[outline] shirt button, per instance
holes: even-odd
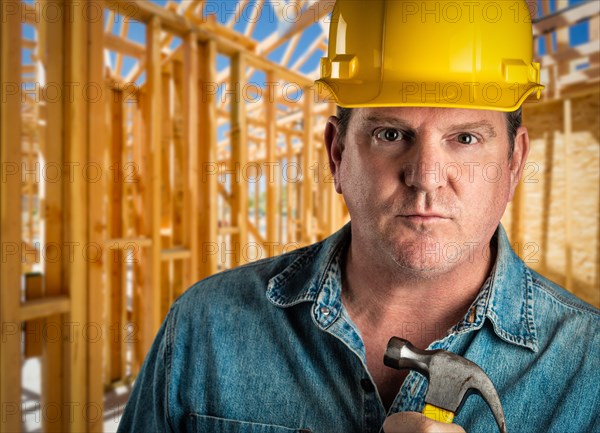
[[[373,392],[374,390],[375,389],[371,380],[367,378],[363,379],[361,379],[360,384],[362,388],[365,392]]]
[[[320,306],[320,311],[324,316],[328,316],[330,313],[330,309],[328,307],[324,306],[322,306],[321,308]]]

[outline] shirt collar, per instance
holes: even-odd
[[[479,329],[483,326],[485,319],[489,319],[497,336],[507,342],[537,351],[538,345],[534,319],[532,275],[520,258],[513,252],[504,228],[499,224],[493,238],[497,246],[496,261],[490,274],[464,319],[454,327],[453,331],[459,334]],[[342,310],[341,295],[341,272],[342,252],[350,237],[350,222],[332,235],[318,243],[305,248],[293,262],[280,273],[269,280],[267,292],[268,299],[275,305],[285,308],[304,302],[313,302],[313,318],[321,327],[326,328],[336,320]]]
[[[333,323],[340,313],[342,308],[341,297],[341,287],[342,275],[341,270],[342,252],[350,237],[350,223],[348,223],[338,231],[321,242],[306,247],[301,255],[280,273],[269,280],[267,292],[267,297],[271,302],[280,307],[289,307],[304,302],[313,302],[313,316],[315,320],[321,327],[326,328]]]
[[[524,263],[513,251],[506,233],[501,223],[497,229],[494,237],[497,243],[497,253],[496,262],[488,279],[489,295],[485,309],[485,315],[492,323],[496,334],[505,341],[528,348],[535,352],[538,352],[538,342],[536,328],[534,320],[534,302],[533,298],[534,288],[531,273]]]

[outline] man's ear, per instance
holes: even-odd
[[[517,131],[514,142],[514,147],[512,156],[509,162],[509,166],[511,179],[509,201],[512,201],[516,189],[520,181],[530,148],[530,143],[527,128],[523,126],[520,126]]]
[[[330,116],[327,121],[324,134],[324,141],[326,146],[330,170],[333,176],[335,188],[337,193],[341,194],[342,190],[340,180],[340,165],[341,165],[343,149],[342,138],[339,133],[339,119],[334,116]]]

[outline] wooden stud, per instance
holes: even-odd
[[[105,48],[118,53],[118,55],[124,55],[132,57],[138,59],[142,59],[145,55],[145,46],[141,44],[134,42],[108,32],[104,34],[105,42]],[[121,74],[120,69],[119,72],[115,69],[115,73]]]
[[[517,246],[517,254],[522,257],[523,252],[522,247],[524,239],[523,232],[524,234],[524,206],[525,196],[524,185],[522,179],[517,186],[511,205],[511,226],[510,228],[511,232],[510,239],[512,244]]]
[[[131,319],[135,334],[131,367],[131,374],[135,377],[138,372],[145,355],[144,349],[147,345],[144,333],[140,331],[144,328],[144,305],[146,301],[145,290],[146,285],[145,278],[147,263],[147,252],[152,243],[151,238],[139,237],[133,239],[132,243],[138,252],[134,257],[133,264],[133,309]],[[138,92],[138,103],[134,105],[133,116],[132,114],[133,128],[132,159],[138,163],[138,167],[146,166],[147,149],[144,138],[143,114],[145,110],[144,93]],[[139,182],[134,183],[132,202],[134,207],[134,211],[132,227],[132,233],[141,234],[145,232],[147,226],[145,209],[144,205],[148,199],[148,193],[143,189],[142,185],[147,183],[142,175]],[[144,169],[142,174],[147,174],[148,170]],[[126,244],[119,241],[119,245]]]
[[[280,216],[279,213],[279,207],[277,199],[276,180],[270,178],[271,174],[281,170],[276,157],[277,136],[276,131],[275,89],[276,77],[272,71],[268,71],[266,75],[267,89],[264,99],[265,111],[266,156],[266,161],[270,164],[267,168],[266,179],[266,229],[267,227],[266,240],[269,242],[280,242],[276,235],[279,231],[278,224]],[[272,164],[275,164],[274,169]]]
[[[129,27],[129,20],[127,17],[123,17],[121,23],[120,33],[119,38],[122,40],[127,40],[127,36]],[[123,56],[121,52],[117,52],[116,60],[115,65],[115,72],[118,76],[122,75],[122,70]]]
[[[184,93],[183,83],[185,79],[183,61],[173,61],[173,81],[174,85],[173,104],[173,133],[172,137],[173,145],[173,176],[173,202],[171,218],[172,224],[172,241],[174,246],[191,251],[185,246],[187,233],[185,231],[184,221],[186,209],[185,196],[185,186],[188,173],[187,162],[187,151],[183,121]],[[182,293],[189,284],[184,282],[184,269],[189,268],[187,260],[174,260],[172,266],[173,273],[172,282],[173,289],[171,302],[166,307],[170,307],[171,303]]]
[[[555,155],[555,135],[553,130],[544,133],[545,150],[544,165],[544,174],[543,172],[544,183],[542,199],[541,220],[541,230],[542,236],[540,248],[541,255],[540,264],[540,270],[544,273],[547,269],[547,260],[550,242],[550,212],[552,197],[552,193],[554,181],[554,170],[553,170]]]
[[[572,127],[572,106],[571,99],[567,98],[563,102],[564,133],[563,131],[565,174],[565,204],[564,208],[565,228],[565,288],[572,292],[574,288],[573,285],[573,257],[572,234],[572,211],[573,207],[571,189],[571,177],[572,165],[571,160],[572,156],[571,151]]]
[[[42,333],[41,331],[45,324],[45,321],[41,319],[34,319],[25,322],[25,358],[37,357],[42,355]],[[25,296],[28,301],[41,298],[43,297],[43,275],[40,273],[34,273],[33,272],[25,274]]]
[[[21,321],[25,321],[45,318],[54,315],[65,314],[69,312],[71,307],[71,303],[69,297],[65,295],[61,295],[57,296],[46,296],[39,299],[26,302],[21,305],[19,317]],[[47,320],[44,326],[48,329],[50,329]]]
[[[125,300],[124,270],[126,254],[121,248],[111,248],[112,244],[107,251],[108,259],[106,265],[108,276],[107,280],[108,304],[107,318],[111,335],[106,341],[108,348],[107,353],[109,357],[106,362],[109,367],[109,383],[121,380],[124,375],[124,366],[122,362],[124,355],[124,348],[122,343],[124,339],[124,323],[122,323],[122,316],[126,305]],[[113,181],[109,182],[108,191],[108,234],[112,239],[123,237],[123,197],[122,184],[124,166],[122,150],[124,146],[125,138],[124,128],[125,120],[123,112],[124,98],[122,90],[113,91],[112,104],[112,135],[109,148],[111,173],[114,177]]]
[[[171,179],[171,158],[173,121],[172,117],[174,96],[172,92],[172,85],[173,61],[161,69],[161,86],[160,93],[162,103],[160,107],[161,138],[160,143],[160,183],[160,200],[161,204],[160,213],[160,228],[172,228],[173,203]],[[162,261],[158,264],[161,268],[160,295],[160,315],[165,318],[170,306],[173,292],[172,275],[172,263]],[[172,230],[160,230],[160,249],[173,248]]]
[[[285,134],[286,150],[286,166],[282,168],[282,174],[285,173],[286,183],[286,204],[285,202],[286,210],[286,243],[290,243],[296,241],[294,225],[295,216],[294,215],[295,210],[294,207],[294,190],[295,182],[291,182],[288,176],[289,176],[288,169],[291,168],[294,161],[294,153],[291,141],[291,137],[289,134]]]
[[[162,322],[161,305],[161,260],[160,256],[161,246],[161,153],[161,122],[155,120],[161,118],[161,64],[160,41],[161,22],[157,16],[152,16],[148,22],[146,30],[147,52],[146,66],[147,70],[147,92],[146,139],[151,152],[151,161],[149,165],[151,172],[149,188],[151,192],[147,204],[150,217],[146,235],[152,239],[151,253],[147,265],[151,268],[146,279],[146,296],[148,296],[146,303],[145,312],[149,324],[142,329],[144,341],[144,354],[147,352]]]
[[[218,221],[218,207],[217,176],[214,170],[217,166],[217,138],[215,125],[217,120],[216,105],[216,94],[209,91],[216,81],[216,59],[217,53],[215,41],[209,41],[199,45],[197,60],[202,60],[199,65],[199,80],[198,111],[199,115],[198,126],[200,133],[198,145],[193,147],[194,141],[189,142],[190,160],[195,160],[192,151],[197,154],[197,173],[196,182],[198,194],[196,199],[197,208],[192,210],[197,216],[196,222],[189,222],[196,225],[198,243],[195,249],[197,256],[197,267],[196,278],[204,278],[217,272],[217,264],[219,256],[214,250],[219,246],[217,233]],[[195,120],[190,112],[188,115],[191,123]],[[193,176],[190,181],[194,180]]]
[[[54,405],[61,407],[63,400],[68,398],[61,378],[65,369],[62,359],[62,343],[56,340],[44,341],[42,363],[42,395],[41,402],[43,406]],[[40,48],[46,54],[46,81],[52,83],[63,83],[67,81],[64,76],[63,65],[65,58],[65,38],[63,32],[66,8],[62,1],[48,2],[61,10],[61,19],[50,22],[42,19],[46,44]],[[40,142],[40,151],[44,156],[47,164],[63,164],[63,129],[64,125],[63,99],[56,98],[45,101],[46,109],[46,124],[44,137]],[[61,218],[63,206],[63,189],[60,182],[45,182],[45,195],[40,197],[40,206],[43,210],[46,229],[41,240],[42,249],[48,245],[63,245],[63,223]],[[67,295],[64,289],[62,265],[59,261],[45,262],[44,271],[46,296],[54,296]],[[56,433],[65,431],[60,418],[43,417],[42,430],[51,433]],[[58,314],[46,317],[46,327],[62,329],[64,319]]]
[[[101,409],[99,416],[87,416],[87,432],[92,433],[99,433],[103,431],[104,421],[104,382],[103,375],[98,373],[103,372],[103,356],[104,346],[102,338],[97,339],[91,333],[88,340],[88,348],[87,402],[92,407]],[[102,174],[108,173],[104,162],[104,152],[107,145],[103,135],[108,128],[107,105],[106,98],[102,97],[99,101],[90,102],[88,112],[88,162],[102,168]],[[87,310],[89,323],[97,325],[93,328],[101,330],[101,336],[109,335],[102,308],[103,300],[106,296],[106,288],[103,282],[103,260],[106,255],[105,251],[100,258],[92,259],[90,254],[88,265],[88,276],[89,293]],[[89,81],[98,85],[102,90],[104,95],[110,94],[104,80],[103,45],[104,41],[103,20],[102,15],[95,20],[90,20],[89,29],[88,61],[89,65]],[[87,221],[88,233],[90,245],[101,245],[106,234],[103,225],[103,217],[106,212],[105,205],[96,197],[104,197],[106,193],[106,180],[95,182],[90,182],[88,186],[89,191]],[[96,7],[89,10],[104,11],[102,0],[94,0],[88,4]]]
[[[21,239],[21,178],[20,174],[21,160],[21,105],[18,87],[21,80],[20,68],[21,62],[21,29],[19,3],[13,2],[2,6],[13,6],[17,12],[3,15],[4,20],[0,28],[0,82],[7,85],[12,82],[15,87],[14,92],[3,91],[4,100],[0,106],[0,151],[1,159],[6,171],[10,165],[16,170],[10,177],[7,173],[0,183],[0,243],[2,247],[3,257],[0,261],[0,312],[2,347],[0,354],[0,370],[2,377],[0,384],[0,400],[3,406],[3,417],[0,423],[0,431],[5,432],[21,431],[21,329],[19,318],[21,263],[20,245]]]
[[[232,57],[231,72],[232,70],[230,85],[232,90],[231,99],[231,134],[232,162],[235,167],[234,172],[231,176],[232,203],[231,210],[231,226],[237,227],[239,231],[231,236],[231,248],[235,252],[231,261],[234,266],[245,263],[247,259],[243,253],[247,245],[248,195],[248,188],[241,175],[248,161],[247,125],[246,118],[246,103],[243,92],[246,81],[246,61],[244,53],[238,53]]]
[[[65,21],[65,81],[73,83],[87,83],[87,63],[88,33],[87,22],[83,4],[79,2],[68,3],[73,15]],[[86,203],[88,198],[87,184],[83,176],[75,176],[72,180],[64,178],[63,183],[66,201],[63,203],[64,245],[69,243],[87,245],[87,214],[81,203]],[[64,100],[65,162],[76,161],[84,165],[87,161],[87,110],[88,106],[83,92],[74,90],[72,100]],[[67,373],[62,377],[68,401],[83,404],[87,403],[87,345],[83,332],[74,331],[72,341],[63,341],[64,365]],[[87,324],[88,282],[87,267],[83,254],[73,254],[73,260],[68,263],[66,275],[64,282],[71,301],[71,310],[67,317],[68,322],[77,324],[82,327]],[[63,431],[84,431],[88,428],[84,411],[74,411],[72,417],[62,413]]]
[[[315,241],[314,224],[314,216],[313,212],[314,202],[313,193],[314,185],[312,172],[314,156],[313,119],[312,112],[314,101],[314,96],[313,89],[305,86],[303,98],[304,122],[303,128],[304,134],[303,139],[302,162],[301,168],[302,172],[302,214],[301,218],[302,228],[302,244],[307,245]]]

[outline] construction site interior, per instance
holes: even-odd
[[[337,107],[312,84],[319,74],[319,59],[325,56],[333,1],[279,0],[203,1],[59,0],[1,2],[1,78],[0,139],[2,159],[0,193],[2,259],[0,265],[2,341],[0,383],[2,410],[1,431],[88,432],[115,431],[136,374],[172,301],[195,282],[224,269],[299,248],[327,237],[350,220],[342,198],[335,192],[323,140],[324,124]],[[600,304],[600,1],[528,0],[535,36],[535,57],[541,64],[544,89],[540,100],[528,100],[524,106],[524,120],[531,138],[531,150],[520,186],[502,221],[515,250],[528,265],[598,308]]]

